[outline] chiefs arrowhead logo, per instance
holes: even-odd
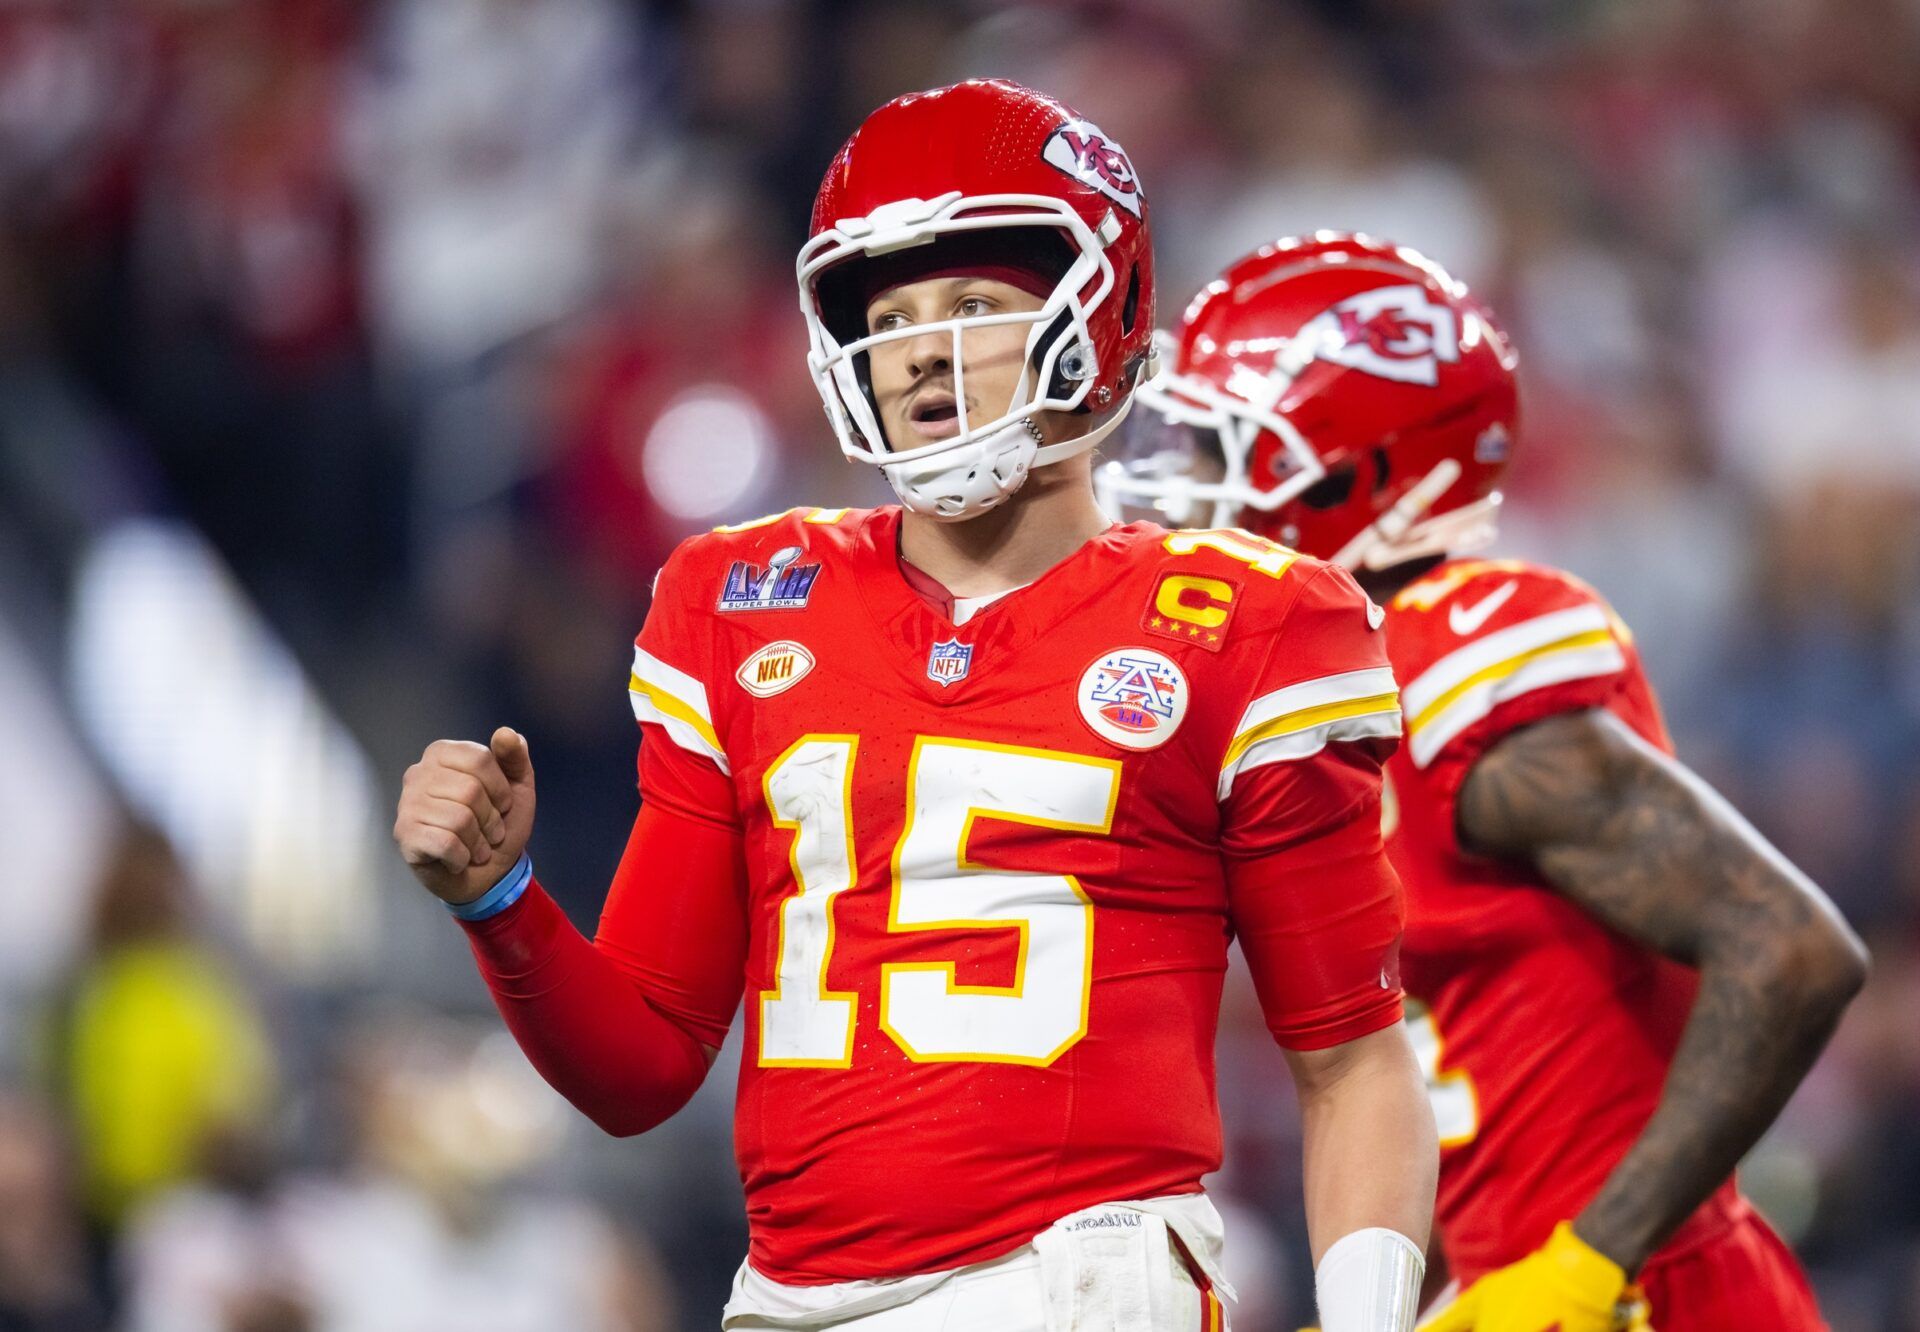
[[[1138,217],[1143,213],[1139,180],[1124,150],[1089,121],[1068,121],[1055,130],[1043,147],[1042,158],[1055,168],[1093,188]]]
[[[1432,386],[1437,382],[1439,364],[1459,361],[1459,332],[1454,311],[1432,301],[1419,285],[1408,284],[1371,289],[1341,301],[1303,325],[1299,336],[1312,350],[1315,357],[1398,382]]]

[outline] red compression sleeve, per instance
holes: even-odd
[[[643,806],[610,896],[607,918],[640,919],[633,902],[651,901],[657,927],[622,944],[610,940],[605,920],[600,944],[588,943],[536,881],[513,906],[493,917],[465,925],[479,968],[511,1033],[544,1079],[606,1132],[623,1137],[651,1129],[680,1109],[703,1081],[709,1062],[706,1046],[720,1044],[742,988],[745,938],[739,839],[725,830]]]
[[[721,1046],[742,998],[747,941],[746,874],[741,835],[729,825],[681,815],[650,796],[641,809],[601,916],[594,947],[617,964],[644,992],[654,1007],[713,1047]]]

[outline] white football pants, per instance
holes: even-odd
[[[854,1282],[826,1288],[781,1287],[743,1266],[722,1326],[730,1332],[761,1332],[830,1329],[834,1332],[1227,1332],[1226,1316],[1215,1283],[1197,1274],[1187,1255],[1199,1241],[1207,1250],[1208,1266],[1216,1265],[1218,1221],[1210,1205],[1198,1196],[1178,1202],[1200,1204],[1213,1219],[1210,1236],[1181,1224],[1188,1237],[1183,1246],[1164,1216],[1140,1209],[1158,1203],[1108,1205],[1073,1214],[1013,1252],[985,1263],[891,1282]]]

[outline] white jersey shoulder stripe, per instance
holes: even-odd
[[[1402,734],[1401,715],[1396,705],[1383,709],[1336,719],[1303,730],[1277,734],[1257,741],[1242,752],[1230,766],[1223,769],[1218,783],[1217,798],[1223,802],[1230,796],[1233,784],[1240,775],[1272,763],[1305,759],[1321,752],[1329,743],[1396,737]]]
[[[1239,774],[1271,763],[1304,759],[1320,752],[1328,743],[1399,735],[1402,731],[1399,699],[1390,667],[1376,667],[1329,676],[1290,685],[1257,698],[1245,710],[1224,756],[1217,786],[1218,799],[1226,800]]]
[[[1500,704],[1549,685],[1616,674],[1626,669],[1626,659],[1617,642],[1606,631],[1589,631],[1518,654],[1513,658],[1486,668],[1426,711],[1415,715],[1409,725],[1409,755],[1417,768],[1428,767],[1451,740],[1488,715]]]
[[[1415,722],[1445,696],[1482,671],[1535,649],[1594,631],[1610,632],[1610,624],[1603,606],[1588,603],[1534,617],[1481,637],[1440,658],[1403,688],[1403,701],[1408,718]]]
[[[685,749],[713,760],[725,773],[731,770],[713,723],[707,692],[702,682],[636,647],[629,685],[630,702],[638,722],[660,724],[668,736]]]

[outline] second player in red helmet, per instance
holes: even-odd
[[[1119,502],[1142,498],[1170,521],[1242,526],[1354,568],[1382,568],[1440,552],[1468,550],[1489,540],[1517,421],[1514,350],[1491,314],[1455,278],[1415,251],[1344,233],[1265,246],[1229,268],[1192,298],[1173,341],[1167,371],[1148,387],[1127,462],[1103,469],[1102,487]]]
[[[1824,1326],[1795,1258],[1739,1195],[1730,1175],[1805,1073],[1864,974],[1861,948],[1823,895],[1676,759],[1631,633],[1593,589],[1560,570],[1516,560],[1462,557],[1492,541],[1501,481],[1518,435],[1513,350],[1498,324],[1458,281],[1417,252],[1361,237],[1325,234],[1266,247],[1229,268],[1189,306],[1170,365],[1144,398],[1125,452],[1100,473],[1109,504],[1142,503],[1177,521],[1235,522],[1348,566],[1384,605],[1388,650],[1401,688],[1408,741],[1389,763],[1388,846],[1409,893],[1403,961],[1412,1038],[1425,1066],[1443,1150],[1435,1236],[1461,1292],[1423,1324],[1423,1332],[1602,1332],[1650,1324],[1661,1332],[1816,1332]]]

